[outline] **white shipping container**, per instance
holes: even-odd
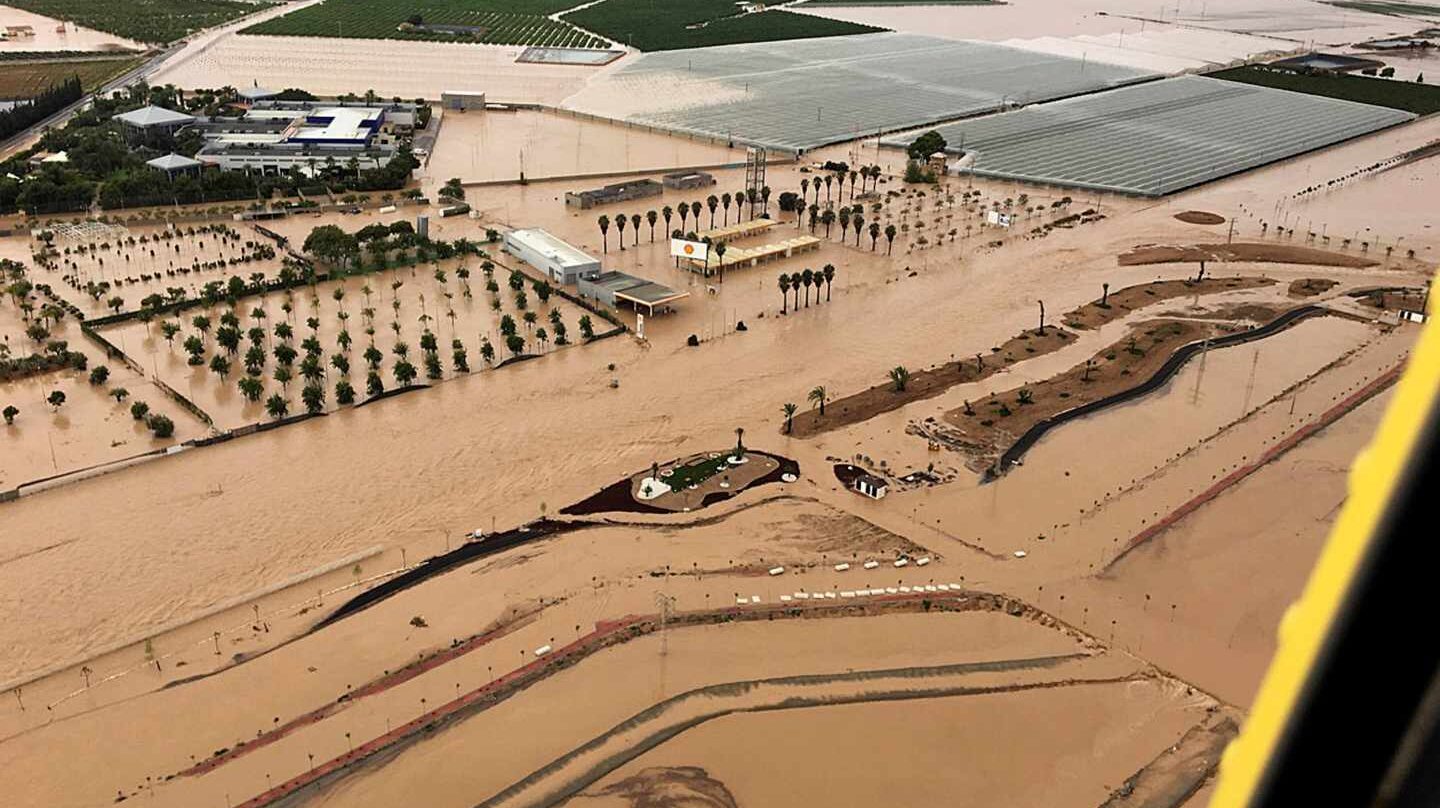
[[[782,566],[772,567],[768,572],[770,576],[777,576],[782,574],[785,572],[785,568]]]
[[[552,650],[551,646],[547,644],[535,649],[534,654],[536,657],[540,657],[546,655]]]
[[[908,559],[901,558],[894,562],[894,567],[898,568],[902,568],[909,565]]]
[[[931,563],[931,558],[928,556],[917,559],[916,564],[918,566],[925,566]]]
[[[868,570],[878,568],[880,562],[872,560],[864,563],[863,568]]]
[[[841,563],[834,566],[835,571],[847,571],[850,567],[850,563]]]

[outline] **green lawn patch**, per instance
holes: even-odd
[[[103,0],[7,0],[5,4],[141,42],[164,43],[179,39],[194,31],[215,26],[269,7],[270,3],[227,0],[126,0],[122,2],[107,2]]]
[[[1303,74],[1281,69],[1252,65],[1207,74],[1214,78],[1405,110],[1424,116],[1440,110],[1440,87],[1428,84],[1352,75]]]
[[[661,51],[743,43],[871,33],[885,29],[780,10],[768,10],[756,13],[742,14],[733,0],[605,0],[567,15],[563,18],[586,29],[645,51]]]
[[[485,43],[489,44],[587,48],[604,48],[610,43],[565,23],[548,19],[546,15],[575,6],[571,0],[328,0],[247,28],[240,33],[248,34]]]
[[[667,477],[662,476],[661,480],[671,487],[675,491],[681,491],[692,485],[698,485],[723,470],[729,467],[728,460],[731,452],[722,452],[718,458],[705,458],[684,466],[676,467],[671,475]]]

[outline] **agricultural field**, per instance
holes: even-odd
[[[26,99],[34,97],[51,86],[59,84],[72,76],[78,76],[85,91],[92,91],[110,79],[131,69],[141,61],[138,57],[129,56],[113,59],[91,59],[59,61],[24,61],[4,60],[4,67],[0,69],[0,99]]]
[[[805,0],[798,5],[807,6],[832,6],[836,7],[851,6],[926,6],[949,5],[1005,5],[1001,0]]]
[[[233,0],[131,0],[125,3],[103,3],[92,0],[7,0],[8,4],[29,11],[142,42],[165,43],[179,39],[194,31],[215,26],[269,7],[270,3]]]
[[[1310,75],[1259,66],[1246,66],[1207,74],[1215,78],[1404,110],[1425,116],[1440,110],[1440,87],[1421,83],[1350,75],[1331,76],[1325,75]]]
[[[737,6],[729,0],[606,0],[563,16],[567,21],[644,51],[674,50],[732,44],[872,33],[883,29],[849,22],[774,10],[746,14],[737,12]]]
[[[1399,0],[1332,0],[1328,5],[1346,9],[1388,15],[1440,19],[1440,5],[1406,2]]]
[[[607,47],[609,42],[579,30],[568,24],[548,19],[546,15],[572,7],[572,3],[560,0],[427,0],[419,4],[402,0],[330,0],[249,27],[241,33],[272,35],[462,42],[476,42],[486,44],[589,48]]]

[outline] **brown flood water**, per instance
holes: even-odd
[[[757,447],[803,456],[807,477],[828,487],[822,454],[851,454],[850,441],[823,440],[816,447],[791,446],[776,434],[783,401],[800,401],[816,383],[840,392],[871,385],[899,361],[918,366],[971,354],[1012,335],[1042,296],[1055,312],[1092,299],[1103,281],[1119,285],[1171,275],[1159,268],[1115,268],[1113,255],[1143,241],[1194,239],[1207,231],[1169,217],[1196,208],[1238,216],[1237,234],[1258,237],[1258,215],[1313,174],[1362,165],[1433,135],[1428,121],[1158,202],[1102,200],[1111,219],[1037,240],[1019,240],[999,250],[977,249],[979,237],[919,250],[904,235],[885,258],[883,238],[878,251],[829,243],[817,254],[733,273],[711,294],[642,233],[640,249],[619,250],[613,228],[606,264],[691,291],[679,314],[646,323],[649,343],[622,337],[5,505],[0,542],[11,556],[60,543],[62,547],[0,567],[6,613],[17,615],[0,635],[10,649],[0,676],[36,671],[376,545],[406,549],[412,561],[492,519],[503,526],[553,510],[655,460],[707,449],[733,440],[733,427],[744,426]],[[472,201],[491,221],[543,226],[599,254],[598,211],[565,210],[559,198],[570,184],[539,183],[473,193]],[[830,300],[779,320],[775,274],[832,262],[840,269]],[[1415,210],[1433,184],[1395,171],[1365,182],[1392,189],[1402,210]],[[1031,523],[1059,523],[1072,508],[1025,495]],[[698,191],[609,207],[607,213],[631,213],[705,196]],[[282,224],[301,236],[311,225],[337,220],[354,230],[371,217],[298,218]],[[437,233],[477,235],[481,229],[471,220],[435,220]],[[1356,283],[1395,276],[1395,270],[1342,270],[1336,276]],[[772,168],[771,187],[794,188],[795,168]],[[720,190],[742,185],[742,170],[720,171]],[[1239,415],[1232,400],[1212,397],[1219,419]],[[80,503],[88,511],[84,524],[55,517]],[[998,197],[1015,194],[1013,184],[973,184]],[[903,518],[904,504],[878,508],[879,518]],[[683,347],[685,335],[716,337],[698,348]],[[1411,237],[1424,250],[1435,236],[1421,230]],[[944,509],[933,518],[964,518],[965,510]],[[1290,278],[1284,267],[1263,267],[1266,274]],[[743,318],[751,330],[739,335],[732,323]],[[1337,211],[1351,190],[1335,192]]]

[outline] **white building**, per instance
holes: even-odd
[[[580,278],[595,278],[601,273],[600,261],[544,230],[537,228],[509,231],[504,236],[504,249],[542,272],[555,282],[566,285],[576,284]]]
[[[401,135],[414,127],[413,105],[384,105],[318,104],[303,102],[257,101],[242,118],[207,122],[200,127],[207,144],[195,155],[201,162],[227,170],[240,170],[279,173],[294,169],[312,176],[329,165],[348,167],[352,159],[360,170],[385,167],[398,151]]]
[[[478,110],[483,111],[486,107],[485,93],[477,91],[463,91],[451,90],[441,92],[441,105],[443,109],[460,111],[471,110]]]

